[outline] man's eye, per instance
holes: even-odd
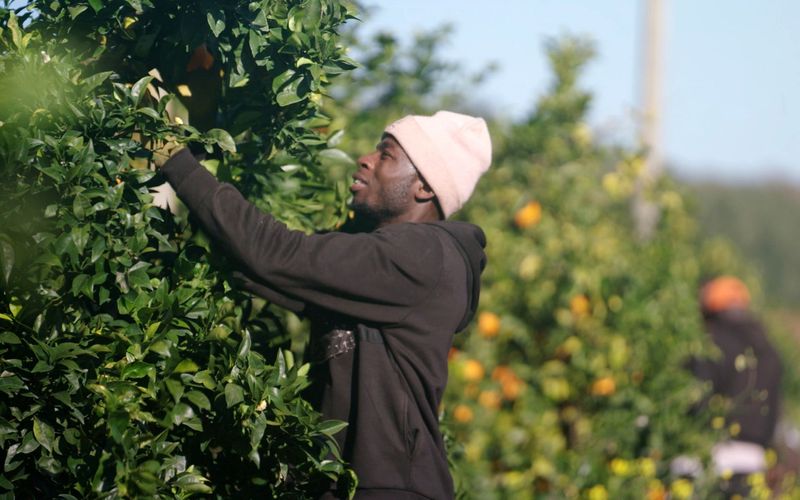
[[[385,159],[390,158],[390,155],[388,153],[384,152],[382,152],[380,156],[381,159]]]

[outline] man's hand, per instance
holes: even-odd
[[[175,141],[175,137],[168,136],[164,139],[158,139],[154,140],[149,144],[147,149],[151,151],[152,155],[151,159],[156,168],[161,168],[170,158],[174,153],[183,148],[183,145]]]

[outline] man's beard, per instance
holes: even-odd
[[[394,184],[383,190],[382,204],[379,206],[371,206],[366,203],[358,203],[354,202],[350,204],[350,209],[354,212],[359,223],[368,226],[375,227],[402,214],[407,209],[409,202],[408,197],[416,177],[415,175],[409,175],[408,178]]]

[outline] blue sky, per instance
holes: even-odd
[[[800,0],[736,0],[716,1],[664,0],[666,25],[662,117],[664,155],[678,175],[736,181],[787,179],[800,183]],[[639,71],[643,1],[626,0],[506,0],[492,3],[460,0],[414,0],[367,2],[373,12],[366,20],[365,33],[387,28],[407,40],[416,32],[450,23],[455,29],[442,55],[463,65],[466,69],[478,70],[494,60],[500,67],[477,91],[476,100],[490,104],[498,115],[516,118],[524,115],[547,87],[550,77],[542,47],[547,39],[563,34],[586,35],[594,41],[599,54],[587,69],[581,84],[596,95],[589,121],[601,137],[632,141],[639,102]]]

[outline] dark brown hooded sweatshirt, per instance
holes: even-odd
[[[398,223],[367,233],[350,234],[339,232],[309,235],[292,230],[247,202],[233,186],[219,182],[197,162],[187,149],[176,154],[161,170],[210,236],[219,241],[244,268],[248,289],[284,307],[310,317],[313,326],[306,361],[312,361],[312,385],[305,396],[326,419],[345,420],[349,425],[335,436],[345,460],[355,469],[359,482],[356,498],[453,498],[454,492],[437,416],[447,378],[447,356],[455,333],[465,328],[477,308],[480,275],[485,263],[485,236],[478,226],[460,222]]]
[[[699,379],[711,382],[713,393],[728,397],[732,403],[728,417],[728,424],[739,423],[741,430],[735,439],[758,444],[767,448],[771,444],[780,413],[780,389],[782,368],[779,354],[769,341],[762,323],[749,311],[741,309],[731,309],[716,313],[707,313],[704,318],[705,327],[711,338],[722,353],[719,359],[691,359],[689,365],[690,369]],[[740,359],[752,361],[740,367]]]

